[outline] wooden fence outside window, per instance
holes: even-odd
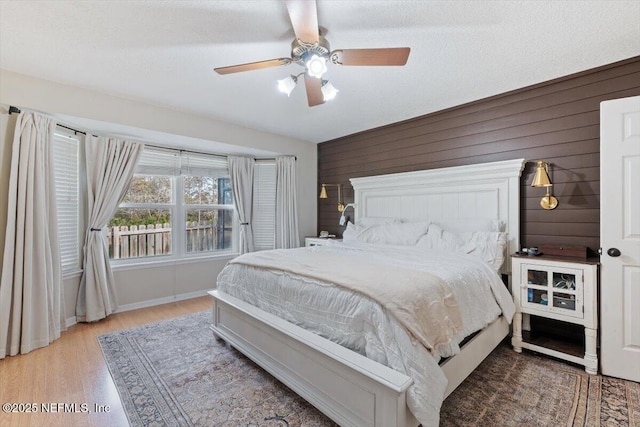
[[[170,223],[159,224],[107,227],[107,240],[109,251],[110,259],[121,259],[171,254],[172,238],[172,228]],[[206,252],[225,248],[218,248],[218,238],[217,223],[210,221],[192,222],[186,222],[186,252]]]

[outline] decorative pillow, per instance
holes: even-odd
[[[411,246],[415,245],[420,238],[428,232],[429,223],[419,222],[421,223],[388,223],[376,224],[365,227],[351,224],[348,224],[347,228],[343,234],[343,242],[347,243],[352,242],[393,245],[400,245]]]
[[[461,233],[460,236],[467,244],[466,248],[470,250],[468,254],[481,258],[492,266],[495,271],[499,271],[504,261],[507,244],[507,234],[504,232],[480,231],[470,232]]]
[[[507,243],[506,233],[493,231],[476,231],[456,233],[443,229],[440,225],[432,223],[429,227],[428,233],[419,240],[416,246],[432,249],[446,250],[458,253],[468,254],[480,258],[492,266],[498,272],[504,262]]]
[[[360,227],[350,222],[347,222],[347,226],[342,236],[343,242],[344,243],[359,242],[358,237],[359,232],[360,232],[362,227]]]
[[[417,244],[418,247],[430,249],[438,249],[461,253],[466,253],[473,248],[466,248],[466,243],[458,234],[445,230],[437,224],[431,223],[429,227],[427,234],[421,237]]]

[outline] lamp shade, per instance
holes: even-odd
[[[538,161],[538,163],[535,175],[533,181],[531,185],[533,187],[550,187],[553,185],[550,181],[547,171],[546,167],[546,163],[542,161]]]
[[[325,185],[322,185],[321,191],[319,197],[321,199],[327,199],[328,197]]]
[[[325,80],[323,80],[321,90],[325,101],[329,101],[335,98],[338,92],[338,91],[329,81]]]
[[[310,77],[321,78],[323,74],[327,71],[326,58],[314,54],[305,62],[307,73]]]
[[[295,87],[296,85],[296,80],[293,75],[292,77],[291,75],[283,79],[279,80],[278,81],[278,89],[289,96]]]

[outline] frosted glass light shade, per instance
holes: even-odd
[[[321,90],[323,94],[323,97],[325,101],[329,101],[335,98],[338,92],[339,92],[330,82],[325,80],[322,85]]]
[[[295,87],[296,85],[296,81],[293,76],[292,77],[291,75],[283,79],[279,80],[278,81],[278,89],[289,96]]]
[[[305,65],[306,66],[307,74],[312,77],[321,78],[323,74],[327,71],[326,58],[316,55],[312,55]]]

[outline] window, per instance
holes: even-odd
[[[186,223],[186,234],[185,249],[187,253],[232,249],[233,204],[232,195],[226,160],[214,160],[210,157],[201,155],[191,154],[183,158],[182,176]]]
[[[108,234],[109,255],[111,259],[144,258],[163,256],[181,257],[186,255],[230,251],[234,250],[234,210],[226,159],[221,157],[146,148],[141,157],[129,189],[116,214],[109,223]]]
[[[160,255],[168,255],[172,253],[172,220],[175,207],[173,194],[174,190],[174,178],[170,176],[164,176],[136,174],[124,199],[115,215],[109,223],[108,234],[109,249],[110,257],[114,259],[142,257]]]
[[[254,168],[253,207],[252,226],[254,241],[254,250],[258,251],[263,250],[274,249],[275,245],[275,222],[276,200],[276,165],[274,161],[256,161]]]
[[[60,247],[62,274],[80,270],[79,213],[79,139],[75,134],[58,127],[54,133],[53,150],[54,175],[55,183],[58,230],[58,236]]]

